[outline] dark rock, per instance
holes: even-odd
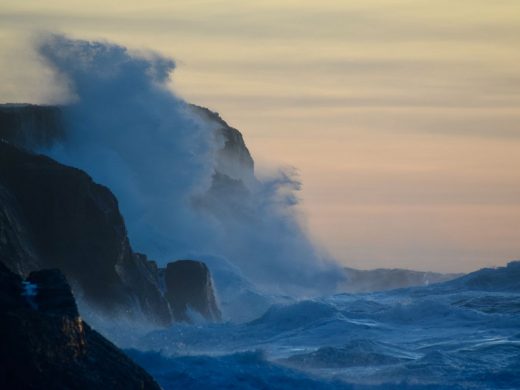
[[[245,143],[242,135],[239,130],[232,127],[225,121],[221,118],[219,114],[201,106],[191,105],[191,107],[195,113],[204,119],[215,124],[216,132],[217,137],[221,137],[224,146],[218,152],[216,162],[216,171],[221,174],[236,180],[238,179],[244,181],[246,184],[252,181],[256,180],[254,176],[254,161]]]
[[[221,314],[217,305],[213,289],[211,277],[209,270],[205,264],[201,262],[192,260],[179,260],[168,264],[165,273],[166,289],[167,287],[166,296],[172,308],[175,320],[180,321],[190,322],[188,311],[190,308],[200,313],[206,319],[212,321],[216,321],[221,319]]]
[[[23,288],[22,279],[19,275],[12,273],[0,260],[0,312],[4,312],[22,307],[27,307],[28,305],[22,294],[24,289]]]
[[[76,294],[93,306],[111,315],[120,314],[135,317],[143,314],[156,323],[165,325],[171,322],[170,309],[160,290],[158,278],[144,256],[133,253],[128,240],[125,224],[119,210],[117,200],[106,187],[94,183],[90,177],[82,171],[62,165],[47,157],[31,154],[5,142],[0,142],[0,238],[0,260],[4,260],[10,268],[23,274],[42,268],[58,268],[72,281]]]
[[[26,228],[26,224],[20,213],[16,199],[10,193],[0,182],[0,261],[3,261],[12,270],[21,275],[26,275],[32,270],[40,268],[39,260],[35,252],[29,237],[29,233]]]
[[[34,289],[33,295],[35,295],[33,301],[37,309],[42,312],[62,316],[68,316],[75,317],[79,316],[76,304],[69,285],[64,275],[57,269],[33,271],[25,282]]]
[[[163,271],[150,262],[144,255],[133,253],[127,238],[126,229],[115,198],[108,189],[95,183],[82,171],[64,166],[48,158],[33,155],[12,146],[16,146],[33,151],[41,151],[67,139],[66,118],[66,107],[19,104],[0,105],[0,139],[8,142],[0,142],[0,257],[10,268],[23,275],[42,268],[59,268],[71,282],[76,295],[93,307],[108,313],[134,317],[143,314],[159,324],[170,324],[172,317],[168,303],[164,296],[165,288]],[[216,158],[216,170],[211,188],[206,195],[194,200],[194,204],[208,209],[218,217],[220,211],[232,210],[241,215],[249,212],[238,207],[241,199],[248,196],[248,185],[255,182],[254,163],[240,132],[226,123],[218,114],[203,107],[191,105],[193,112],[214,125],[216,137],[223,142]]]
[[[63,275],[55,270],[41,271],[32,275],[30,283],[38,283],[37,308],[33,307],[23,295],[24,289],[22,278],[13,273],[0,262],[0,387],[7,389],[91,389],[100,388],[145,389],[160,389],[151,377],[112,344],[88,326],[77,314],[71,291]]]
[[[8,141],[16,145],[31,149],[51,146],[56,141],[65,137],[65,128],[62,113],[60,108],[55,106],[42,106],[26,104],[2,104],[0,107],[0,138]]]
[[[67,132],[65,124],[65,116],[66,106],[41,106],[29,104],[0,104],[0,140],[4,140],[14,145],[34,151],[50,147],[56,143],[65,140],[67,136]],[[221,137],[223,145],[217,155],[217,171],[234,179],[239,179],[248,182],[254,180],[254,162],[239,130],[232,127],[219,116],[219,114],[204,107],[190,105],[194,113],[207,121],[215,124],[215,130],[217,137]]]

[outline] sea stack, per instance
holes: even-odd
[[[217,321],[221,319],[221,314],[216,302],[210,272],[207,266],[203,262],[192,260],[180,260],[168,264],[165,272],[166,292],[166,297],[171,306],[174,318],[177,321],[192,322],[188,312],[191,309],[199,313],[208,321]]]

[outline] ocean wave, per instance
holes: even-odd
[[[414,355],[395,346],[364,339],[354,340],[341,347],[322,347],[312,352],[294,355],[281,361],[293,366],[308,368],[332,368],[385,365],[402,363],[414,359]]]
[[[349,383],[337,378],[325,378],[313,375],[268,361],[263,352],[258,350],[219,356],[198,356],[168,357],[155,352],[143,352],[135,350],[127,350],[126,353],[135,361],[151,373],[165,390],[182,389],[263,389],[284,390],[288,389],[349,390],[438,390],[446,389],[455,390],[464,388],[459,386],[443,386],[402,381],[373,384]]]

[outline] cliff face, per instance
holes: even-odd
[[[215,171],[209,191],[193,200],[195,205],[205,209],[219,218],[222,214],[227,215],[240,214],[246,212],[241,205],[257,182],[254,172],[254,162],[239,130],[232,127],[221,118],[219,114],[201,106],[189,105],[192,113],[201,118],[213,127],[216,141],[220,146],[217,151],[214,164]],[[14,145],[33,151],[41,150],[49,147],[67,137],[67,130],[64,125],[63,108],[56,106],[40,106],[24,104],[12,105],[8,104],[0,105],[0,138]]]
[[[195,262],[199,267],[168,267],[166,273],[144,255],[133,252],[128,239],[124,221],[119,211],[117,200],[107,188],[97,184],[83,171],[62,165],[47,157],[30,153],[6,142],[0,142],[0,260],[12,270],[22,275],[43,268],[59,268],[71,282],[75,293],[92,308],[108,317],[121,316],[132,319],[144,319],[161,326],[168,325],[175,320],[188,321],[187,306],[199,312],[209,320],[220,320],[220,315],[216,303],[208,269],[204,264]]]
[[[59,268],[74,285],[75,290],[91,304],[103,311],[113,314],[120,312],[131,317],[143,313],[149,319],[159,324],[167,324],[172,321],[168,304],[162,295],[152,268],[145,257],[133,253],[127,238],[125,224],[119,211],[117,201],[108,189],[95,183],[82,171],[64,166],[46,157],[31,154],[6,143],[0,142],[0,195],[2,199],[0,206],[0,259],[13,270],[25,274],[32,270],[43,268]]]
[[[30,149],[41,147],[48,147],[58,140],[64,138],[66,134],[60,107],[51,106],[41,106],[25,104],[2,104],[0,107],[0,138]]]
[[[40,263],[34,249],[27,229],[20,212],[16,199],[8,190],[3,183],[0,183],[0,261],[4,261],[14,271],[21,275],[26,275],[32,270],[40,268]]]
[[[46,157],[33,155],[16,147],[35,151],[44,149],[67,137],[62,110],[59,106],[0,105],[0,139],[7,141],[0,143],[0,258],[13,270],[22,275],[41,268],[52,267],[61,269],[71,282],[76,295],[93,307],[111,315],[119,314],[131,317],[143,315],[157,324],[165,325],[174,320],[168,300],[164,296],[166,288],[163,272],[143,255],[134,253],[130,247],[124,222],[118,208],[117,201],[108,189],[95,183],[82,171],[64,166]],[[195,114],[214,126],[216,139],[223,145],[217,154],[213,183],[206,196],[197,201],[218,215],[218,210],[234,208],[235,202],[229,194],[240,197],[247,197],[247,185],[255,181],[253,160],[239,131],[229,126],[218,114],[199,106],[190,106]],[[198,284],[202,289],[206,279],[201,279]],[[209,316],[216,319],[219,315]]]
[[[67,133],[61,108],[57,106],[43,106],[24,104],[0,104],[0,138],[18,146],[31,150],[46,148],[67,137]],[[230,178],[242,180],[247,184],[254,180],[254,162],[240,132],[226,123],[218,114],[206,108],[194,105],[190,105],[192,112],[215,126],[215,136],[223,144],[217,154],[216,168],[217,172]]]
[[[58,270],[45,270],[32,273],[26,281],[19,276],[11,272],[0,261],[0,351],[0,382],[2,388],[17,389],[83,389],[106,388],[143,389],[160,389],[150,376],[109,342],[83,322],[79,316],[71,290],[64,277]]]
[[[254,162],[241,134],[240,131],[230,126],[221,118],[219,114],[204,107],[191,105],[194,113],[209,122],[214,124],[217,139],[221,141],[223,145],[219,150],[216,157],[216,172],[217,172],[215,181],[219,180],[218,176],[226,176],[233,180],[240,180],[246,184],[250,184],[256,180],[254,174]]]
[[[210,321],[217,321],[221,319],[221,314],[218,308],[214,294],[210,272],[206,265],[202,262],[190,260],[181,260],[171,263],[169,263],[165,271],[166,291],[166,297],[169,301],[173,311],[174,318],[178,321],[190,321],[188,310],[190,309],[197,311],[206,319]]]

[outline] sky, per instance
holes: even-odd
[[[187,100],[219,112],[228,123],[241,130],[256,161],[259,174],[281,166],[296,166],[304,187],[300,194],[303,222],[315,241],[343,264],[358,268],[397,267],[448,272],[464,272],[520,258],[520,45],[520,2],[514,0],[406,1],[402,0],[248,1],[97,1],[2,0],[0,7],[0,102],[60,103],[66,100],[63,82],[46,67],[33,51],[31,42],[44,32],[64,33],[74,38],[111,40],[137,51],[153,50],[174,58],[177,64],[170,87]]]

